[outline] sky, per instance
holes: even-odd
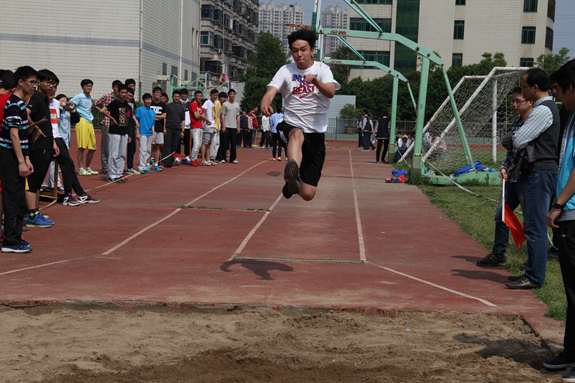
[[[553,53],[558,53],[562,47],[566,47],[571,50],[569,55],[572,59],[575,58],[575,21],[575,0],[557,0],[556,5],[556,14],[554,26],[554,40]],[[304,22],[306,25],[310,25],[315,2],[314,0],[302,0],[298,1],[288,0],[275,0],[276,5],[282,3],[289,4],[299,3],[305,11]],[[339,5],[343,8],[347,8],[347,4],[342,0],[322,0],[322,8],[331,5]],[[546,4],[545,0],[539,2]],[[270,1],[259,1],[265,3]]]

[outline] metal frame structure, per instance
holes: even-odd
[[[430,61],[441,67],[449,97],[450,103],[454,113],[456,122],[461,138],[462,143],[468,163],[471,164],[473,171],[477,174],[472,158],[468,143],[465,136],[455,100],[444,63],[433,51],[426,48],[399,34],[383,32],[379,26],[359,5],[355,0],[345,0],[346,3],[369,23],[377,32],[363,31],[356,31],[340,29],[324,28],[320,25],[320,17],[317,16],[321,9],[321,0],[315,0],[315,7],[312,19],[312,31],[318,33],[320,48],[323,41],[323,35],[338,36],[344,37],[345,36],[379,40],[391,41],[402,44],[422,57],[421,72],[420,89],[417,107],[417,116],[415,141],[411,167],[411,173],[412,177],[423,176],[425,169],[422,156],[422,140],[429,75]],[[322,58],[320,49],[317,50],[318,58]],[[482,181],[482,177],[476,178]]]
[[[199,75],[194,79],[188,82],[184,81],[176,75],[162,76],[157,76],[157,81],[169,81],[168,86],[167,93],[171,101],[172,93],[173,91],[179,89],[187,89],[193,91],[199,90],[203,92],[210,90],[215,88],[221,91],[225,89],[230,89],[230,82],[226,81],[221,84],[217,86],[208,86],[208,73],[202,74],[204,75]],[[181,85],[177,85],[179,81]]]

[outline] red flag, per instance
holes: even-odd
[[[519,249],[521,245],[526,239],[526,238],[523,232],[523,227],[519,220],[510,208],[505,203],[505,222],[506,226],[510,229],[513,237],[518,249]]]

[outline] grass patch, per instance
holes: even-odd
[[[429,197],[432,203],[442,209],[446,215],[458,223],[462,229],[469,234],[486,249],[486,254],[490,252],[493,246],[494,234],[495,229],[494,216],[497,204],[484,198],[472,195],[454,186],[441,186],[418,184],[419,188]],[[547,316],[554,319],[565,321],[567,303],[558,259],[549,258],[547,263],[546,282],[542,288],[534,291],[538,298],[547,305]],[[527,259],[527,247],[525,242],[518,251],[511,235],[507,252],[507,270],[516,275],[524,274],[518,269]],[[502,187],[490,186],[465,186],[471,191],[480,195],[498,200],[502,191]],[[522,221],[522,216],[517,214],[518,218]]]

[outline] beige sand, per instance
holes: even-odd
[[[408,313],[394,319],[343,313],[330,313],[290,317],[267,308],[243,309],[224,314],[171,314],[65,310],[34,316],[23,311],[5,308],[0,310],[0,381],[6,382],[294,382],[559,382],[562,372],[551,374],[541,368],[541,362],[552,354],[520,319],[503,319],[482,315],[466,315],[458,313]]]

